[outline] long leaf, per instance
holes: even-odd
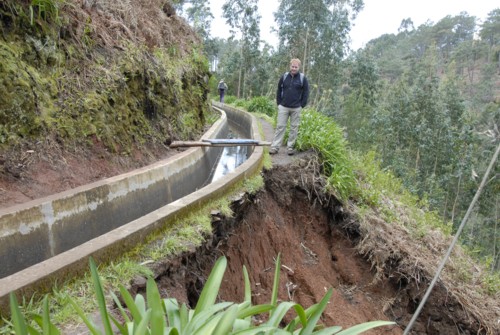
[[[238,312],[238,318],[244,319],[244,318],[266,312],[274,308],[274,306],[269,304],[265,304],[261,305],[251,306],[250,307],[243,309]]]
[[[313,313],[309,318],[306,325],[301,333],[301,335],[308,335],[312,334],[316,325],[328,303],[333,293],[333,289],[331,288],[330,288],[317,306],[316,310]]]
[[[131,315],[132,319],[135,324],[137,324],[142,320],[144,313],[141,313],[141,310],[136,303],[137,298],[136,296],[136,300],[135,300],[124,286],[120,284],[119,286],[119,290],[122,297]]]
[[[141,321],[140,322],[134,330],[133,334],[136,335],[145,335],[149,333],[148,326],[151,316],[152,311],[149,309],[148,309],[143,316]]]
[[[98,274],[96,265],[92,257],[90,257],[89,262],[90,262],[91,274],[94,285],[95,292],[97,300],[102,321],[106,335],[113,335],[113,331],[111,325],[107,309],[105,297],[104,292],[102,287],[102,283]]]
[[[280,271],[281,265],[281,255],[279,252],[275,263],[275,274],[274,278],[273,287],[271,298],[271,304],[275,306],[277,305],[278,294],[279,288]],[[273,312],[269,313],[272,314],[272,313]]]
[[[307,319],[317,310],[317,304],[313,305],[308,308],[304,310],[303,307],[297,304],[297,305],[293,306],[296,311],[298,316],[293,320],[295,323],[299,323],[303,325],[304,326],[304,328],[307,323]]]
[[[110,316],[111,320],[115,326],[118,330],[120,334],[124,335],[128,335],[129,334],[127,330],[126,323],[124,324],[119,321],[114,317],[111,314]]]
[[[164,316],[164,315],[160,310],[156,309],[152,309],[151,316],[150,326],[151,330],[151,335],[163,335],[165,327],[166,327]]]
[[[42,304],[42,314],[40,327],[42,328],[42,333],[45,335],[58,335],[61,333],[60,332],[55,325],[51,322],[50,318],[50,314],[49,303],[48,295],[45,295]]]
[[[356,325],[338,333],[336,334],[339,335],[356,335],[373,328],[380,327],[380,326],[393,325],[395,324],[395,322],[387,321],[370,321],[372,322],[368,322]]]
[[[243,264],[243,270],[244,282],[245,292],[244,301],[252,302],[251,301],[251,287],[248,272],[245,266]]]
[[[135,326],[133,322],[130,322],[126,324],[127,331],[126,334],[134,334],[134,328]]]
[[[234,323],[237,317],[238,311],[238,307],[237,305],[233,305],[226,311],[225,312],[219,322],[218,322],[216,327],[211,334],[216,335],[224,335],[228,334],[232,331]]]
[[[42,331],[44,335],[50,335],[51,333],[50,313],[49,310],[48,297],[46,294],[43,299],[42,308],[43,309],[42,316]]]
[[[151,335],[163,335],[163,332],[166,325],[165,324],[163,301],[161,298],[158,288],[154,279],[150,277],[147,282],[147,297],[148,307],[152,310],[150,326],[151,326]]]
[[[131,321],[129,317],[128,314],[122,304],[119,299],[114,292],[111,291],[110,294],[112,298],[119,310],[121,315],[124,320],[124,323],[132,322]]]
[[[78,304],[70,297],[69,300],[70,303],[73,307],[82,320],[86,325],[88,329],[92,334],[97,335],[101,335],[100,331],[97,328],[92,321],[84,312]]]
[[[194,328],[192,335],[201,335],[212,334],[217,325],[222,318],[224,314],[223,312],[219,313],[216,313],[211,315],[207,318],[203,318],[203,322],[199,323],[198,322],[198,327]],[[186,334],[190,334],[192,333],[188,333]]]
[[[251,302],[247,301],[245,301],[237,305],[238,307],[238,311],[241,311],[246,309],[250,307],[251,307]]]
[[[123,324],[111,315],[110,316],[112,322],[122,335],[127,335],[129,334],[126,325],[131,322],[131,321],[128,315],[117,296],[111,290],[110,294],[115,303],[119,310],[121,315],[124,320]]]
[[[140,314],[144,316],[145,315],[147,310],[146,307],[146,302],[144,298],[141,294],[137,294],[134,300],[135,304],[137,307]]]
[[[28,333],[31,334],[58,335],[60,332],[55,325],[50,322],[50,319],[49,321],[49,325],[47,330],[44,330],[46,324],[44,320],[43,316],[42,316],[38,314],[33,314],[35,315],[31,315],[31,320],[36,322],[36,324],[42,329],[42,333],[33,328],[28,325]]]
[[[179,306],[177,300],[172,298],[167,298],[169,299],[164,299],[164,304],[166,311],[168,326],[175,328],[181,331],[182,327]]]
[[[189,322],[189,311],[186,304],[182,304],[180,309],[179,312],[180,321],[181,327],[180,325],[179,331],[183,333],[184,331],[184,330]]]
[[[201,293],[194,312],[195,316],[202,311],[206,309],[214,304],[216,300],[227,264],[227,259],[222,255],[216,262],[205,284]]]
[[[251,323],[251,318],[246,319],[242,319],[238,318],[234,321],[233,325],[233,329],[232,332],[236,332],[244,330],[249,328],[253,328],[252,321]]]
[[[289,309],[293,307],[296,303],[292,302],[283,302],[277,306],[273,311],[271,316],[267,322],[265,324],[269,326],[271,326],[278,327],[282,321],[284,317],[289,310]]]
[[[28,333],[27,325],[24,316],[23,316],[19,307],[17,299],[14,293],[12,291],[9,296],[10,302],[11,316],[14,327],[15,333],[19,335],[27,335]]]
[[[198,314],[193,316],[189,321],[186,327],[184,328],[183,333],[188,334],[194,334],[202,328],[208,323],[212,321],[215,316],[221,311],[229,307],[234,303],[227,302],[220,303],[209,307],[202,311]]]
[[[307,314],[306,312],[301,305],[298,304],[294,306],[295,311],[296,311],[299,322],[303,325],[307,324]]]
[[[314,331],[314,335],[331,335],[336,334],[342,330],[342,327],[340,326],[331,326],[333,327],[328,327],[315,332]]]
[[[268,326],[260,326],[258,327],[245,329],[240,331],[235,332],[231,335],[244,335],[271,334],[271,333],[271,331],[276,330],[276,327]],[[276,334],[274,333],[272,333],[272,334]]]

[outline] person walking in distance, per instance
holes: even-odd
[[[279,80],[276,96],[277,106],[278,104],[277,124],[274,136],[269,153],[272,155],[278,153],[283,141],[288,120],[290,118],[290,129],[287,144],[287,151],[288,155],[294,155],[295,152],[294,147],[297,137],[300,120],[301,111],[307,104],[309,93],[309,88],[308,81],[304,74],[299,71],[301,64],[300,59],[292,59],[290,62],[290,71],[285,73]]]
[[[224,103],[224,98],[225,92],[228,88],[226,84],[223,79],[221,79],[218,85],[218,89],[220,97],[220,102],[223,103]]]

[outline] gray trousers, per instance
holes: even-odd
[[[283,140],[285,134],[288,118],[290,118],[290,129],[287,144],[287,149],[292,149],[294,145],[297,138],[298,130],[300,122],[300,118],[302,107],[290,108],[280,105],[278,106],[277,123],[273,140],[270,148],[279,150]]]

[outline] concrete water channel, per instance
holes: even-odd
[[[8,309],[9,293],[14,291],[18,297],[27,297],[47,290],[57,281],[81,274],[88,269],[88,259],[91,255],[99,262],[112,260],[143,241],[148,235],[175,221],[179,217],[224,194],[236,183],[260,172],[264,152],[262,146],[215,147],[192,147],[170,158],[131,172],[86,185],[57,194],[0,210],[0,311]],[[217,103],[212,104],[221,114],[221,118],[203,135],[202,139],[226,138],[231,130],[246,138],[260,140],[258,121],[251,114]]]

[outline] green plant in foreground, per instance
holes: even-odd
[[[223,302],[216,302],[227,263],[226,257],[220,257],[215,264],[202,291],[195,309],[191,311],[185,304],[179,305],[175,298],[162,299],[155,281],[152,277],[148,278],[146,289],[146,298],[139,294],[134,298],[122,284],[119,288],[122,301],[112,292],[111,295],[125,321],[121,323],[109,313],[101,281],[94,260],[90,259],[91,274],[104,332],[98,328],[73,299],[68,299],[92,334],[114,335],[113,325],[122,334],[172,335],[193,334],[247,335],[256,334],[273,334],[324,335],[328,334],[349,335],[359,334],[375,327],[395,324],[388,321],[377,321],[360,324],[345,330],[338,326],[323,328],[318,322],[334,290],[329,289],[320,302],[306,309],[298,304],[291,302],[277,303],[280,267],[280,254],[276,261],[276,268],[272,295],[270,304],[252,305],[249,276],[245,267],[243,269],[245,288],[245,295],[243,303]],[[44,299],[42,315],[33,315],[33,320],[41,330],[36,329],[29,324],[21,312],[15,295],[11,292],[10,299],[13,326],[16,334],[23,335],[32,334],[56,335],[60,333],[50,320],[48,300]],[[252,325],[252,316],[268,312],[269,316],[267,322],[257,325]],[[283,318],[292,307],[298,316],[282,328]],[[124,301],[125,306],[120,302]]]

